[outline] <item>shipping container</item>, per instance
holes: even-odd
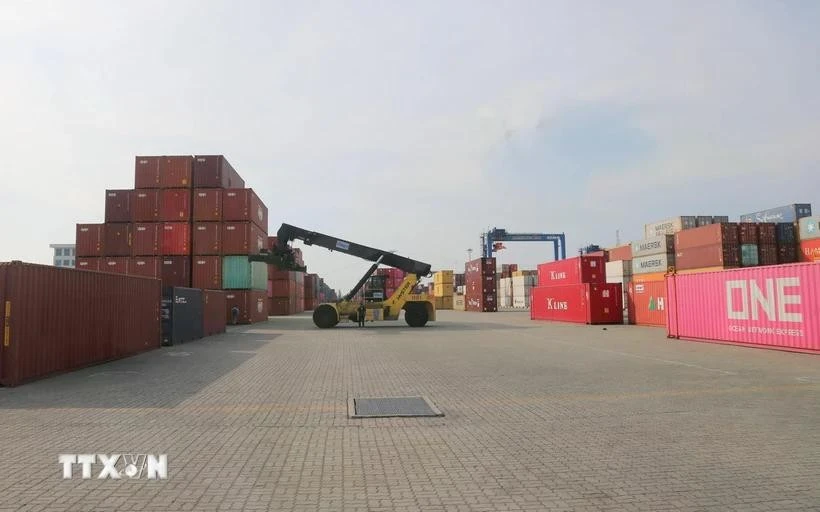
[[[812,216],[806,217],[800,219],[798,224],[799,226],[799,241],[806,241],[820,238],[820,216]]]
[[[729,221],[729,216],[713,216],[712,224],[716,224],[723,223],[728,223]]]
[[[759,262],[760,265],[773,265],[778,264],[779,257],[778,248],[776,244],[758,244]]]
[[[627,260],[631,260],[633,258],[632,247],[631,243],[609,249],[609,261]]]
[[[603,257],[585,255],[567,259],[539,264],[537,268],[538,272],[538,286],[549,286],[571,284],[596,283],[606,283],[605,262]]]
[[[205,222],[222,222],[222,197],[223,191],[220,189],[197,189],[194,191],[193,210],[193,220]]]
[[[696,219],[696,226],[698,227],[711,224],[713,223],[713,216],[697,216]]]
[[[299,313],[297,309],[288,298],[275,297],[267,299],[268,307],[268,314],[271,316],[287,316]]]
[[[718,267],[731,268],[740,266],[741,262],[740,257],[740,246],[736,244],[732,245],[721,245],[711,245],[679,249],[675,258],[675,268],[681,270],[711,267]]]
[[[132,221],[131,204],[134,190],[106,190],[105,213],[105,223],[127,223]]]
[[[646,282],[663,281],[668,272],[660,272],[644,274],[634,274],[633,272],[632,281],[639,283]]]
[[[632,259],[646,256],[664,254],[674,254],[674,235],[661,235],[633,242],[631,248]]]
[[[240,189],[245,188],[245,182],[224,156],[220,155],[197,155],[195,157],[193,170],[194,174],[194,186],[198,188],[217,188],[226,189],[231,188]]]
[[[161,304],[161,345],[169,346],[200,339],[204,336],[204,306],[202,290],[193,288],[174,287],[164,289]]]
[[[159,164],[160,186],[167,189],[178,188],[183,188],[190,189],[192,186],[193,162],[194,160],[192,156],[165,156],[160,158]]]
[[[95,271],[100,271],[101,257],[77,257],[75,261],[75,268],[80,270]]]
[[[532,287],[530,311],[532,320],[544,320],[590,324],[623,324],[623,293],[621,284],[591,283]]]
[[[232,316],[232,310],[235,306],[239,309],[236,324],[249,324],[267,321],[268,315],[268,306],[266,302],[265,291],[251,290],[232,290],[225,293],[226,301],[226,320],[229,325],[233,325]]]
[[[157,256],[161,255],[162,243],[162,224],[158,223],[134,223],[132,230],[133,234],[132,245],[132,256]]]
[[[158,222],[159,218],[160,190],[135,190],[132,201],[132,216],[134,222]]]
[[[131,257],[128,263],[128,274],[131,275],[159,279],[161,278],[160,258],[156,257]]]
[[[632,276],[632,270],[633,260],[617,260],[613,261],[607,262],[605,268],[605,274],[608,283],[610,277],[615,277]]]
[[[807,217],[812,215],[811,204],[802,203],[800,204],[793,204],[752,213],[746,214],[740,216],[740,222],[776,222],[780,223],[787,222],[797,222],[800,218]]]
[[[497,301],[495,293],[479,294],[468,294],[465,297],[465,310],[475,312],[497,312]]]
[[[161,250],[163,256],[185,256],[191,254],[190,235],[191,237],[191,225],[187,223],[177,222],[168,222],[162,224],[162,241]],[[188,285],[178,285],[182,287]]]
[[[159,219],[164,222],[188,222],[191,218],[191,191],[187,189],[168,189],[160,191],[160,214]]]
[[[192,262],[192,282],[191,286],[194,288],[222,290],[222,258],[219,256],[202,256],[198,255],[193,257]]]
[[[466,304],[465,303],[465,296],[462,294],[458,294],[460,295],[455,295],[453,301],[453,308],[454,310],[465,311]]]
[[[675,234],[675,250],[676,254],[682,250],[695,247],[711,246],[720,244],[727,245],[739,245],[739,234],[738,225],[734,223],[723,223],[721,224],[714,224],[698,228],[691,229],[679,232]]]
[[[753,244],[755,245],[759,243],[759,232],[758,225],[754,223],[740,223],[738,226],[738,240],[740,245],[748,245]]]
[[[267,290],[267,265],[263,262],[249,262],[247,256],[226,256],[223,258],[222,275],[222,288],[226,290],[238,289]]]
[[[267,234],[268,226],[268,209],[265,205],[252,189],[225,189],[223,196],[223,220],[232,222],[243,221],[251,222],[260,227],[265,234]]]
[[[820,239],[809,240],[801,242],[799,246],[799,258],[801,262],[815,262],[820,261]]]
[[[674,255],[663,253],[658,254],[633,258],[632,263],[632,275],[644,274],[648,274],[668,271],[670,267],[674,267],[676,262]]]
[[[222,254],[222,245],[223,227],[222,223],[216,222],[197,222],[193,224],[193,253],[196,255],[218,255]]]
[[[191,260],[189,256],[168,256],[160,258],[161,272],[161,278],[163,287],[191,287],[191,270],[190,266]]]
[[[678,232],[697,227],[696,217],[692,216],[679,216],[648,224],[645,225],[645,231],[644,238],[650,238],[663,235],[673,235]]]
[[[4,341],[0,349],[0,385],[13,386],[46,376],[128,356],[159,347],[159,314],[160,284],[158,280],[15,262],[0,264],[0,304],[5,304],[5,315],[0,315],[0,332],[4,332]]]
[[[122,274],[129,274],[129,269],[130,257],[103,257],[100,261],[100,272]]]
[[[226,317],[225,312],[227,308],[226,303],[226,292],[218,290],[211,290],[205,289],[203,292],[203,336],[210,336],[226,332]]]
[[[778,244],[788,244],[795,245],[798,240],[798,229],[796,223],[778,223],[776,226],[776,240]]]
[[[778,239],[777,230],[778,224],[774,223],[758,223],[758,244],[763,245],[776,244]]]
[[[492,257],[490,258],[480,258],[470,261],[465,264],[465,275],[469,274],[482,273],[480,272],[495,274],[496,266],[496,258]]]
[[[104,226],[104,241],[103,243],[105,256],[131,256],[132,251],[131,244],[132,243],[131,224],[127,223],[106,223]]]
[[[792,264],[673,276],[667,280],[669,317],[668,332],[669,337],[720,341],[814,352],[820,351],[820,317],[816,313],[820,308],[820,264]]]
[[[758,245],[754,244],[743,244],[740,246],[741,260],[741,266],[745,267],[756,266],[760,265],[759,256],[759,252]]]
[[[656,326],[666,326],[667,302],[665,278],[660,280],[641,282],[631,282],[628,286],[628,293],[629,321],[635,325]]]
[[[799,261],[799,251],[796,245],[786,245],[782,246],[778,246],[778,255],[777,262],[778,264],[791,263],[795,263]],[[805,242],[809,244],[813,242]]]
[[[76,257],[100,257],[103,255],[104,233],[104,224],[76,224],[76,230],[75,251]]]
[[[243,255],[260,254],[265,245],[266,234],[260,227],[250,222],[223,222],[222,251],[224,255]]]
[[[137,156],[135,168],[135,189],[149,189],[161,187],[160,172],[160,157]],[[154,219],[134,219],[140,221],[150,221]]]

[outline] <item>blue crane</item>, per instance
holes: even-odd
[[[554,260],[566,259],[566,247],[565,234],[529,233],[509,233],[504,229],[495,228],[482,235],[482,239],[483,257],[492,257],[494,252],[501,248],[501,243],[506,242],[532,241],[543,242],[552,242],[554,247]]]

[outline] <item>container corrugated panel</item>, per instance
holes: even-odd
[[[75,263],[76,263],[75,268],[79,270],[100,271],[101,257],[77,257]]]
[[[218,290],[209,290],[203,290],[203,332],[204,336],[209,336],[226,332],[226,319],[225,312],[227,307],[226,296],[225,292]]]
[[[667,272],[670,268],[675,266],[676,261],[674,255],[664,253],[633,258],[632,263],[632,275],[657,273],[660,272]]]
[[[226,320],[228,324],[232,324],[231,319],[231,311],[234,306],[239,308],[238,324],[249,324],[267,321],[268,311],[268,307],[265,291],[251,290],[232,290],[226,292]]]
[[[137,156],[135,168],[135,188],[141,189],[161,188],[160,171],[160,158],[155,156],[154,157],[146,156]],[[153,219],[134,219],[140,221],[149,221]]]
[[[807,203],[800,203],[783,206],[743,215],[740,216],[740,222],[796,222],[798,219],[812,215],[811,205]]]
[[[249,262],[247,256],[224,256],[222,270],[223,289],[234,289],[267,290],[267,265],[263,262]]]
[[[134,222],[158,222],[159,216],[160,190],[135,190],[132,201],[132,216]]]
[[[549,286],[569,284],[598,283],[606,283],[605,259],[600,256],[585,255],[541,264],[538,265],[538,286]]]
[[[820,264],[793,264],[740,269],[670,277],[667,282],[669,317],[668,333],[670,337],[723,341],[753,345],[820,352],[820,316],[815,313],[820,310]]]
[[[633,258],[632,249],[632,244],[627,244],[616,247],[609,249],[609,262],[620,260],[630,260]]]
[[[799,257],[801,262],[815,262],[820,261],[820,238],[812,240],[801,242],[799,246]]]
[[[76,227],[75,253],[77,257],[99,257],[103,255],[104,233],[104,224],[77,224]]]
[[[497,312],[498,305],[495,293],[489,293],[487,294],[469,294],[465,295],[465,310],[475,312]]]
[[[0,332],[5,335],[0,349],[0,385],[12,386],[53,374],[132,355],[160,347],[159,316],[160,284],[158,280],[21,263],[2,263],[0,267],[0,303],[5,305],[5,315],[0,315]]]
[[[759,265],[773,265],[778,264],[779,257],[778,248],[776,244],[762,244],[758,246],[759,250]]]
[[[740,255],[740,246],[736,244],[732,245],[718,245],[713,245],[679,249],[675,258],[675,268],[681,270],[714,267],[724,267],[728,268],[740,266],[741,262]]]
[[[222,222],[222,197],[223,191],[220,189],[195,189],[193,196],[193,220],[199,222]]]
[[[633,242],[631,248],[632,258],[661,254],[674,254],[674,235],[662,235]]]
[[[127,223],[106,223],[104,226],[104,256],[131,256],[132,252],[131,246],[132,242],[131,224]]]
[[[165,256],[160,259],[161,271],[161,278],[163,287],[171,287],[175,286],[184,287],[191,287],[191,272],[190,265],[191,259],[187,256]]]
[[[778,223],[776,226],[776,240],[778,244],[796,244],[798,237],[798,229],[796,223]]]
[[[776,244],[778,239],[777,234],[777,224],[773,223],[759,223],[758,226],[758,244],[762,245],[769,244]]]
[[[731,220],[729,220],[729,216],[713,216],[712,224],[721,223],[727,223]]]
[[[613,261],[607,262],[605,267],[607,281],[611,277],[616,277],[631,276],[632,272],[633,260],[617,260]]]
[[[162,241],[161,250],[163,256],[180,256],[189,255],[191,252],[190,238],[191,234],[191,225],[187,223],[179,222],[162,223]],[[188,285],[179,285],[183,287]]]
[[[796,245],[784,245],[782,246],[778,246],[778,264],[790,263],[794,263],[798,262],[799,258],[799,253],[798,249]],[[813,243],[811,242],[805,242],[808,243]]]
[[[129,269],[130,257],[103,257],[100,262],[100,271],[108,273],[125,274],[129,274]]]
[[[128,264],[128,274],[138,276],[160,279],[161,277],[160,258],[156,257],[132,257]]]
[[[223,227],[221,223],[217,222],[197,222],[193,224],[193,253],[196,255],[218,255],[222,254],[222,245]]]
[[[222,289],[222,258],[219,256],[194,256],[192,260],[193,261],[192,280],[192,287],[206,289]]]
[[[820,216],[813,216],[809,217],[800,218],[798,225],[799,225],[799,241],[806,241],[820,238]]]
[[[696,226],[698,227],[711,224],[713,223],[713,216],[697,216],[696,219]]]
[[[165,156],[160,158],[159,163],[160,185],[163,188],[192,188],[193,162],[193,156]]]
[[[223,196],[223,220],[235,222],[242,221],[252,222],[259,227],[267,234],[268,226],[268,209],[252,189],[225,189]]]
[[[175,287],[165,289],[161,302],[161,330],[162,334],[161,341],[163,345],[169,346],[200,339],[204,336],[204,318],[202,290],[193,288]]]
[[[676,253],[683,249],[696,247],[709,246],[718,244],[731,245],[739,245],[739,232],[738,225],[734,223],[723,223],[721,224],[714,224],[698,228],[691,229],[679,232],[675,234],[675,249]]]
[[[132,230],[133,237],[132,240],[132,256],[157,256],[161,254],[162,242],[162,233],[161,229],[162,225],[159,223],[134,223]]]
[[[696,217],[692,216],[678,216],[645,225],[645,238],[650,238],[663,235],[672,235],[683,230],[691,229],[697,227]]]
[[[160,192],[160,214],[159,219],[164,222],[188,222],[191,218],[191,191],[186,189],[167,189]]]
[[[665,326],[667,321],[667,297],[665,279],[643,282],[633,282],[628,284],[628,294],[629,314],[630,322],[637,325],[658,326]]]
[[[539,286],[532,289],[530,309],[531,319],[590,324],[623,324],[623,292],[620,284],[590,284],[586,283],[543,287]]]
[[[744,244],[740,246],[741,258],[741,266],[745,267],[756,266],[760,265],[759,258],[759,252],[758,245],[754,244]]]
[[[132,222],[131,204],[134,190],[106,190],[105,213],[105,223],[118,222]]]
[[[224,255],[244,255],[259,254],[264,247],[266,235],[257,225],[250,222],[223,222],[222,251]]]
[[[204,188],[236,188],[241,189],[245,187],[245,182],[233,167],[223,155],[196,155],[194,162],[194,186]]]
[[[754,223],[740,223],[738,226],[738,240],[741,245],[758,244],[759,242],[759,232],[758,225]]]

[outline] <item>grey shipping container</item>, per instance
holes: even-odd
[[[632,254],[633,258],[665,253],[674,254],[675,250],[674,245],[674,235],[659,235],[661,236],[650,237],[643,240],[632,242]]]
[[[661,253],[663,254],[658,254],[634,258],[632,261],[632,269],[633,275],[662,272],[667,271],[670,266],[674,266],[675,258],[674,254]]]
[[[713,216],[712,221],[713,224],[722,223],[728,223],[729,221],[729,216]]]
[[[201,289],[174,287],[164,289],[161,308],[162,345],[174,345],[199,339],[204,337],[203,311],[204,307],[203,297]]]
[[[778,223],[776,227],[776,239],[778,244],[783,245],[796,244],[797,240],[797,226],[793,223]]]
[[[696,225],[699,227],[705,225],[712,224],[713,222],[713,216],[697,216],[696,219]]]
[[[802,218],[812,216],[811,204],[805,203],[788,205],[742,215],[740,217],[740,222],[796,222]]]
[[[695,216],[680,216],[670,218],[645,225],[645,238],[649,238],[662,235],[671,235],[682,230],[689,229],[697,227],[697,220]]]
[[[803,217],[799,221],[799,237],[800,241],[805,241],[820,238],[820,216]]]

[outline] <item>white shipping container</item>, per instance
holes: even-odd
[[[525,296],[517,296],[513,298],[513,303],[512,308],[530,308],[530,295]]]
[[[673,235],[680,231],[697,227],[696,216],[679,216],[651,223],[645,225],[645,238],[650,238],[663,235]],[[635,257],[633,252],[633,258]]]
[[[666,272],[670,266],[674,266],[674,254],[668,254],[665,253],[653,255],[645,256],[633,259],[633,275],[662,272]]]
[[[632,260],[617,260],[606,263],[606,272],[607,282],[609,282],[610,277],[615,277],[620,278],[624,276],[632,276]],[[620,282],[616,280],[615,282]]]
[[[537,283],[537,275],[529,275],[527,276],[512,276],[512,282],[513,288],[517,288],[527,286],[535,286]]]

